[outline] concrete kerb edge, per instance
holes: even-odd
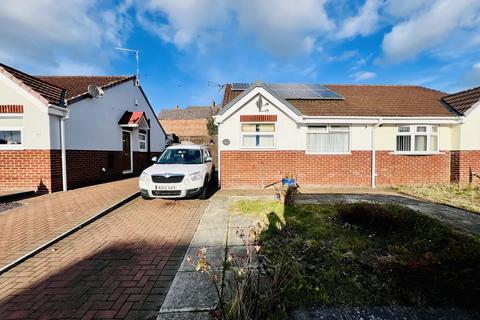
[[[1,268],[0,269],[0,275],[4,273],[39,253],[47,248],[72,234],[86,226],[90,224],[104,216],[131,201],[140,195],[140,192],[136,192],[109,207],[103,210],[81,223],[49,241],[33,250],[23,256]]]

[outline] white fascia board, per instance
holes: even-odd
[[[50,115],[54,115],[63,117],[67,117],[69,116],[69,112],[68,108],[64,108],[53,105],[50,104],[48,107],[48,114]]]
[[[125,124],[123,125],[119,125],[120,127],[125,128],[136,128],[140,126],[137,124]]]
[[[260,95],[271,104],[276,107],[277,107],[288,116],[297,122],[302,122],[302,117],[298,115],[289,108],[283,102],[266,90],[261,86],[257,86],[250,91],[246,94],[232,106],[222,114],[215,116],[216,123],[220,124],[226,120],[238,110],[245,106],[248,103],[255,98]]]
[[[48,102],[45,98],[17,79],[12,75],[2,68],[0,66],[0,82],[4,82],[6,84],[15,92],[20,95],[24,97],[33,105],[40,109],[40,111],[44,113],[48,112]]]
[[[304,116],[302,122],[307,124],[322,123],[340,123],[363,124],[376,124],[380,121],[386,124],[457,124],[461,122],[461,119],[457,117],[353,117],[331,116],[317,117],[309,116],[311,117]]]

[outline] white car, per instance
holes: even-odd
[[[211,156],[207,147],[202,145],[175,145],[167,148],[158,159],[155,157],[151,159],[155,164],[144,170],[140,176],[139,185],[142,198],[146,199],[157,198],[177,198],[198,196],[201,198],[206,198],[208,185],[214,173],[214,169]]]

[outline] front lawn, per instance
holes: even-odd
[[[283,276],[289,278],[288,285],[280,292],[282,308],[289,310],[300,307],[323,306],[400,306],[480,309],[480,239],[459,233],[435,220],[406,208],[392,205],[359,204],[321,205],[302,205],[285,208],[280,219],[269,204],[264,212],[271,222],[260,238],[262,251],[271,265],[281,265],[278,269],[284,272]],[[236,205],[236,211],[250,212],[261,207],[259,202],[251,203],[245,201]]]
[[[405,193],[432,201],[451,205],[466,209],[480,214],[480,186],[473,186],[463,187],[456,185],[430,185],[428,186],[403,186],[397,187],[397,190]]]

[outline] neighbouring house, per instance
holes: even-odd
[[[211,118],[215,109],[215,102],[213,102],[211,106],[190,106],[184,109],[183,109],[178,106],[173,109],[164,109],[160,112],[158,117],[160,122],[165,130],[167,134],[175,134],[183,141],[189,141],[197,143],[207,143],[211,140],[207,127],[208,118]]]
[[[165,146],[165,134],[142,88],[138,84],[135,76],[32,76],[0,63],[0,190],[33,189],[40,193],[53,192],[120,178],[132,172],[138,172],[149,165],[150,157],[163,151]]]
[[[372,186],[442,184],[457,182],[462,184],[479,181],[480,163],[480,88],[449,95],[443,92],[417,86],[385,85],[317,85],[295,84],[267,84],[259,82],[254,84],[236,83],[226,85],[221,109],[215,120],[218,126],[219,177],[222,187],[261,187],[277,181],[288,174],[295,176],[300,185],[331,186]]]

